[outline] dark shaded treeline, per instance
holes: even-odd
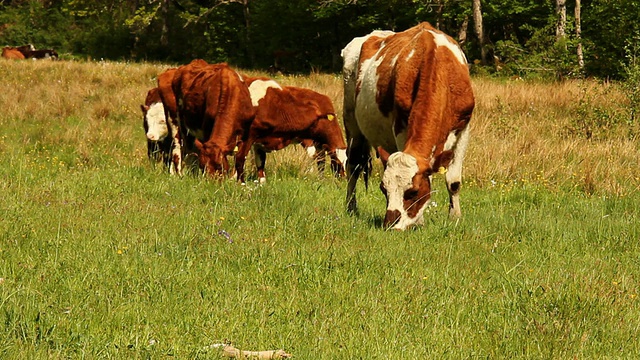
[[[472,0],[136,0],[0,0],[0,45],[18,45],[32,43],[38,47],[53,47],[62,55],[80,58],[164,61],[184,63],[194,58],[203,58],[211,62],[227,61],[243,68],[275,69],[288,72],[339,71],[341,64],[340,49],[354,37],[363,35],[374,29],[404,30],[421,21],[428,21],[460,41],[470,61],[478,63],[481,56],[480,43],[474,31]],[[574,17],[575,0],[566,0],[567,25],[565,38],[558,39],[556,32],[558,21],[557,0],[481,0],[485,47],[488,54],[487,67],[476,67],[477,71],[496,72],[501,75],[529,75],[559,77],[586,76],[621,78],[625,76],[624,67],[640,44],[640,8],[635,0],[583,0],[581,6],[582,33],[580,38],[576,37]],[[584,67],[579,66],[576,51],[579,42],[584,46]]]

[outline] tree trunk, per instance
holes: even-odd
[[[462,24],[459,30],[458,35],[458,42],[460,46],[462,46],[466,43],[467,37],[467,31],[469,20],[468,16],[465,16]]]
[[[556,12],[558,19],[556,29],[556,39],[559,40],[565,37],[566,19],[566,0],[556,0]]]
[[[242,0],[243,9],[243,13],[245,22],[245,40],[246,44],[245,44],[251,67],[255,67],[255,55],[251,41],[251,23],[250,10],[249,6],[250,0]]]
[[[441,1],[437,1],[436,19],[435,29],[439,29],[441,28],[442,18],[443,8],[444,6],[442,2]]]
[[[160,38],[160,43],[163,47],[167,47],[169,44],[168,36],[169,30],[168,22],[169,12],[169,0],[161,0],[161,9],[160,7],[162,26]]]
[[[582,46],[581,35],[581,0],[576,0],[574,16],[575,15],[576,36],[577,40],[577,52],[578,62],[580,69],[584,69],[584,59]]]
[[[474,29],[477,37],[479,41],[481,52],[481,65],[487,65],[487,58],[488,54],[484,35],[483,30],[483,23],[481,7],[481,0],[473,0],[473,11]]]

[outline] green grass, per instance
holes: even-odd
[[[133,109],[145,97],[142,90],[139,97],[105,115],[99,137],[91,134],[94,118],[77,111],[48,118],[35,109],[32,116],[0,116],[0,314],[0,359],[86,358],[97,359],[220,358],[210,345],[228,339],[241,349],[260,350],[283,348],[300,359],[551,358],[555,359],[636,358],[640,355],[640,304],[638,299],[640,259],[640,193],[629,184],[622,196],[582,190],[581,185],[558,188],[539,183],[502,178],[492,182],[468,181],[461,195],[463,219],[455,223],[447,220],[447,196],[441,176],[435,176],[435,207],[430,208],[423,227],[401,233],[381,229],[384,199],[377,187],[380,175],[374,174],[369,191],[359,186],[360,213],[350,217],[343,209],[346,181],[317,175],[311,163],[287,162],[286,158],[299,155],[301,148],[270,156],[267,166],[269,180],[264,186],[212,180],[197,176],[171,177],[147,161],[139,116]],[[146,78],[133,87],[144,89]]]

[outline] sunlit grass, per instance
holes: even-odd
[[[478,103],[473,122],[473,135],[465,166],[461,200],[463,220],[447,221],[447,195],[441,175],[435,175],[434,200],[423,227],[399,233],[381,230],[384,198],[377,188],[381,166],[377,161],[369,192],[359,185],[360,214],[351,217],[344,212],[345,181],[320,175],[299,146],[268,155],[268,181],[264,186],[212,180],[196,175],[173,177],[147,160],[139,107],[158,73],[170,65],[78,62],[0,62],[0,76],[9,86],[0,95],[0,193],[0,359],[81,358],[218,358],[209,345],[228,339],[244,350],[285,349],[299,359],[550,358],[634,358],[638,356],[640,242],[638,141],[628,135],[635,125],[616,127],[609,138],[588,140],[566,130],[577,111],[576,97],[584,86],[600,91],[597,82],[550,84],[474,79]],[[330,96],[341,113],[341,79],[334,75],[314,74],[310,76],[279,76],[282,84],[311,87]],[[613,110],[624,104],[613,94],[593,100]]]

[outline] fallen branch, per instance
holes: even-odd
[[[233,358],[244,359],[248,358],[253,359],[285,359],[293,357],[282,349],[277,350],[257,351],[250,351],[240,350],[236,348],[229,344],[216,344],[212,347],[217,348],[222,347],[222,355],[229,358]]]

